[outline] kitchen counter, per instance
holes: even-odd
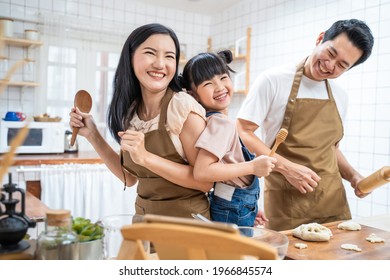
[[[24,165],[29,166],[33,165],[50,164],[64,164],[71,163],[88,164],[103,163],[103,161],[98,154],[94,151],[82,152],[80,151],[76,153],[47,154],[31,154],[15,155],[14,159],[13,166],[20,166]],[[0,155],[0,164],[2,163],[3,155]]]
[[[80,151],[76,153],[45,154],[25,154],[15,155],[14,160],[11,166],[38,166],[42,164],[50,165],[67,164],[99,164],[104,163],[100,157],[95,151],[91,151],[83,152]],[[26,181],[26,190],[32,194],[39,199],[41,198],[41,186],[40,181]],[[0,155],[0,165],[2,164],[3,156],[4,155]]]

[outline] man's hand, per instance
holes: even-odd
[[[305,166],[293,163],[289,163],[289,164],[284,171],[280,171],[281,174],[284,175],[288,182],[302,193],[304,194],[308,192],[312,192],[317,187],[319,182],[321,178],[313,171],[309,168],[305,167]]]

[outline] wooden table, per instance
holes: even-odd
[[[362,229],[359,231],[349,231],[338,229],[337,226],[340,222],[331,222],[333,223],[322,224],[331,230],[333,234],[332,238],[326,242],[311,242],[300,240],[292,235],[292,230],[281,231],[289,237],[289,248],[285,259],[296,260],[337,260],[341,259],[348,260],[390,260],[390,232],[361,224]],[[372,243],[365,240],[372,233],[376,234],[379,237],[385,239],[385,243]],[[352,251],[341,249],[341,245],[347,243],[356,245],[363,250],[360,252]],[[294,247],[295,243],[304,243],[308,245],[308,248],[304,249],[298,249]]]

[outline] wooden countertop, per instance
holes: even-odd
[[[289,239],[289,245],[287,254],[285,259],[300,260],[390,260],[390,232],[361,224],[362,229],[359,231],[350,231],[338,229],[337,226],[340,222],[332,222],[332,223],[323,224],[332,231],[333,235],[329,241],[323,242],[311,242],[300,240],[292,235],[292,230],[284,231],[282,233],[286,234]],[[386,240],[384,243],[371,243],[366,240],[366,237],[373,233]],[[341,244],[354,244],[363,250],[360,252],[352,251],[341,249]],[[305,249],[298,249],[294,247],[295,243],[304,243],[309,246]]]
[[[62,164],[71,163],[88,164],[103,163],[103,161],[100,157],[95,151],[91,151],[83,152],[80,151],[76,153],[47,154],[28,154],[15,155],[14,159],[13,166],[29,165],[52,164]],[[0,155],[0,164],[2,163],[3,155]]]

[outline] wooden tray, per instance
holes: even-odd
[[[362,229],[359,231],[349,231],[338,229],[337,226],[340,222],[331,222],[333,223],[322,224],[328,228],[333,232],[333,236],[328,242],[314,242],[304,241],[292,235],[292,230],[285,231],[281,232],[288,236],[289,240],[289,248],[285,259],[304,260],[337,260],[341,259],[350,260],[390,260],[390,232],[363,225],[361,225]],[[385,239],[385,243],[372,243],[364,239],[373,233],[380,237]],[[356,245],[363,250],[360,252],[352,251],[341,249],[341,245],[347,243]],[[304,249],[298,249],[294,247],[295,243],[304,243],[308,245],[308,248]]]

